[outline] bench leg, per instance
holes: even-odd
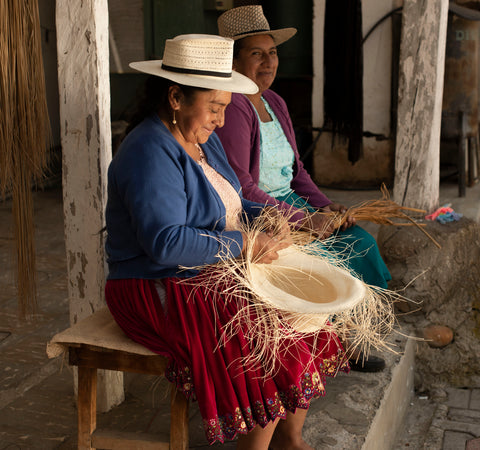
[[[78,406],[78,450],[88,450],[92,449],[92,439],[91,435],[96,428],[96,409],[97,381],[97,371],[98,370],[79,366],[78,369],[78,397],[77,402]]]
[[[170,446],[170,450],[187,450],[188,448],[189,431],[188,427],[189,423],[188,410],[188,401],[184,394],[176,389],[175,386],[172,385],[171,404]]]

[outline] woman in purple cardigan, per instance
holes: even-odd
[[[289,39],[297,32],[294,28],[271,30],[260,5],[250,5],[231,9],[218,18],[219,35],[235,39],[233,68],[254,81],[259,87],[258,93],[251,95],[233,94],[231,103],[226,109],[224,127],[216,131],[227,154],[228,159],[240,181],[244,198],[261,203],[277,205],[279,209],[291,211],[293,205],[295,213],[291,219],[295,224],[316,230],[319,240],[327,238],[333,234],[335,238],[330,248],[346,262],[350,269],[370,285],[386,288],[391,276],[381,256],[375,238],[356,224],[351,216],[341,229],[335,230],[322,212],[336,211],[346,212],[345,206],[332,202],[319,189],[305,169],[299,157],[293,127],[285,101],[277,94],[269,89],[275,78],[278,66],[277,46]],[[368,366],[368,370],[381,370],[383,363]]]

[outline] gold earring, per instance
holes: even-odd
[[[175,116],[175,110],[173,110],[173,115],[172,124],[175,125],[176,125],[177,122]]]

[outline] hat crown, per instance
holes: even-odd
[[[190,34],[188,35],[181,35],[174,38],[166,40],[162,66],[171,68],[200,73],[223,73],[227,75],[231,73],[232,69],[233,47],[234,41],[228,38],[219,36],[209,35]]]
[[[270,31],[270,26],[263,12],[263,9],[261,5],[249,5],[231,9],[222,14],[218,19],[219,35],[233,38],[252,33],[266,31]]]
[[[178,84],[195,87],[247,94],[255,94],[258,90],[258,86],[247,77],[233,70],[233,40],[227,37],[204,34],[188,34],[178,36],[165,42],[165,47],[163,60],[153,60],[132,62],[128,65],[134,69],[144,73],[165,78]]]

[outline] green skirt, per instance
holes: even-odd
[[[323,244],[322,241],[316,241],[316,245],[320,245],[322,249],[323,254],[326,250],[334,252],[336,257],[367,284],[383,288],[387,288],[387,282],[392,279],[390,273],[380,254],[378,246],[374,237],[360,226],[356,225],[343,231],[339,229],[334,235],[334,239],[328,239],[328,244]],[[277,200],[285,202],[298,208],[307,210],[311,212],[315,212],[317,208],[312,207],[308,202],[293,192],[285,196],[280,196],[276,197]]]

